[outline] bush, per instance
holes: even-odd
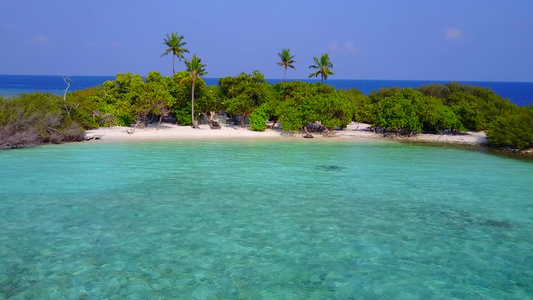
[[[267,112],[268,110],[266,105],[262,103],[256,110],[250,114],[249,118],[249,122],[251,126],[251,130],[256,131],[265,131],[266,129],[266,121],[267,121],[269,117]]]
[[[501,116],[491,123],[489,125],[489,129],[487,133],[487,139],[490,146],[507,147],[521,149],[533,148],[533,109],[522,107],[514,112],[509,112],[505,115]]]
[[[180,125],[185,126],[192,125],[191,114],[191,103],[189,102],[186,106],[177,108],[178,109],[173,110],[174,115],[175,115],[177,120]]]
[[[50,94],[35,93],[33,94],[27,94],[8,100],[0,99],[0,149],[12,148],[47,143],[57,143],[82,140],[84,136],[83,128],[77,123],[71,119],[59,105],[58,97]]]

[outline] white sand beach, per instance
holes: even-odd
[[[346,130],[341,131],[337,131],[337,136],[342,137],[351,137],[355,139],[360,139],[362,138],[367,139],[398,140],[422,142],[441,143],[463,144],[468,145],[482,145],[487,143],[485,132],[462,132],[459,134],[431,134],[419,133],[410,137],[403,137],[405,136],[396,137],[394,133],[387,133],[386,135],[374,133],[370,128],[370,124],[360,123],[356,123],[354,122],[347,126]]]
[[[146,128],[141,129],[137,128],[116,126],[112,127],[107,127],[86,131],[87,138],[97,137],[95,140],[99,140],[107,142],[146,141],[161,141],[184,140],[220,139],[243,138],[279,138],[283,137],[283,132],[279,129],[271,129],[261,132],[251,131],[250,128],[241,128],[240,126],[223,124],[220,129],[212,129],[207,125],[200,125],[200,128],[195,129],[190,126],[181,126],[165,123],[158,129],[156,124],[150,125]]]
[[[194,129],[189,126],[181,126],[164,123],[157,130],[156,125],[150,125],[146,128],[142,129],[134,129],[131,127],[118,127],[120,126],[101,128],[87,131],[85,136],[93,142],[119,142],[142,141],[159,141],[221,139],[303,139],[303,134],[299,133],[290,134],[281,130],[278,123],[274,129],[268,129],[263,132],[251,131],[249,127],[243,128],[237,125],[222,124],[220,129],[212,129],[207,125],[200,125],[200,129]],[[308,140],[350,140],[359,141],[370,140],[379,141],[402,140],[408,140],[424,142],[437,142],[478,145],[486,143],[486,138],[484,132],[476,132],[462,133],[458,135],[440,134],[418,134],[412,137],[396,137],[389,133],[386,137],[382,134],[377,134],[370,130],[368,124],[355,122],[348,125],[348,127],[344,130],[335,131],[334,137],[325,137],[318,133],[313,133],[314,139],[305,139]]]

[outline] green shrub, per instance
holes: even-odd
[[[266,121],[267,121],[269,117],[267,112],[268,110],[266,105],[262,104],[255,110],[250,114],[249,118],[249,122],[253,131],[265,131],[266,129]]]
[[[501,116],[489,124],[489,129],[487,133],[487,138],[489,145],[499,147],[506,147],[522,149],[533,148],[533,109],[525,107],[521,107],[514,112],[509,112],[505,115]]]
[[[60,106],[60,98],[50,94],[35,93],[31,94],[23,94],[10,100],[0,99],[0,149],[13,148],[46,143],[57,143],[82,140],[84,135],[84,130],[77,122],[72,120]]]

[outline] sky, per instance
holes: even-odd
[[[160,56],[166,49],[163,42],[167,34],[174,32],[183,36],[190,54],[185,54],[185,59],[191,59],[193,53],[202,59],[209,77],[235,76],[242,72],[260,71],[269,79],[283,78],[283,67],[277,65],[279,52],[287,47],[295,58],[295,70],[287,69],[287,79],[305,79],[312,73],[313,58],[328,52],[333,65],[331,79],[501,81],[533,81],[533,0],[429,0],[317,1],[313,0],[225,1],[202,1],[156,0],[152,1],[96,0],[76,1],[60,0],[0,0],[0,75],[92,75],[113,76],[119,73],[129,72],[145,76],[151,71],[157,71],[164,75],[172,75],[172,56]],[[176,61],[176,71],[185,70],[185,63]]]

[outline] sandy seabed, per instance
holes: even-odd
[[[272,129],[268,129],[263,132],[258,132],[250,130],[249,125],[246,129],[236,125],[222,124],[220,129],[212,129],[207,125],[200,125],[200,128],[194,129],[189,126],[180,126],[166,123],[161,125],[158,130],[157,125],[150,125],[146,128],[141,129],[137,128],[116,126],[96,129],[86,131],[86,137],[93,142],[122,142],[145,141],[169,141],[192,140],[221,139],[303,139],[303,134],[299,133],[289,133],[282,131],[278,124]],[[457,135],[443,134],[418,134],[412,137],[407,137],[395,138],[393,134],[384,135],[374,133],[368,124],[355,122],[348,125],[345,130],[335,131],[334,137],[325,137],[318,133],[313,133],[314,139],[307,140],[343,140],[366,141],[371,140],[375,141],[404,140],[426,142],[436,142],[462,144],[479,145],[486,143],[486,137],[484,132],[470,132]]]

